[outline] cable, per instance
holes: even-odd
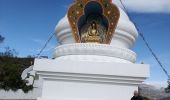
[[[154,57],[155,59],[158,63],[166,75],[167,75],[168,79],[170,79],[170,76],[167,71],[163,66],[162,64],[156,55],[150,47],[148,43],[146,41],[143,35],[144,34],[139,33],[146,45]]]
[[[41,54],[48,44],[54,35],[56,33],[54,32],[49,38],[46,42],[45,44],[37,55],[36,58],[39,58]]]
[[[151,53],[152,55],[155,59],[164,72],[168,78],[168,80],[170,80],[170,76],[167,71],[164,67],[160,60],[159,60],[157,56],[149,45],[144,36],[140,31],[139,28],[138,28],[136,23],[131,19],[130,15],[123,2],[121,1],[123,0],[120,0],[120,2],[123,7],[123,8],[127,14],[129,18],[132,22],[133,24],[134,22],[134,25],[139,33],[139,34],[147,47]]]

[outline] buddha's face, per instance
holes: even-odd
[[[92,22],[92,27],[95,28],[96,28],[96,23],[94,22]]]
[[[92,26],[95,27],[96,26],[93,22]]]

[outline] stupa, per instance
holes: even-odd
[[[138,33],[133,23],[129,19],[125,12],[120,8],[116,5],[112,3],[112,0],[76,0],[69,9],[65,17],[61,19],[57,25],[55,30],[57,39],[61,44],[55,48],[54,55],[54,59],[36,59],[34,65],[34,69],[39,77],[42,81],[42,93],[38,100],[129,100],[133,95],[133,91],[138,89],[138,85],[142,83],[149,75],[149,65],[145,64],[135,64],[136,58],[136,54],[131,49],[135,42],[138,36]]]

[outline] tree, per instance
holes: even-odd
[[[170,92],[170,79],[168,81],[168,85],[166,89],[165,87],[165,92],[168,93]]]
[[[29,58],[18,58],[17,55],[18,54],[15,49],[11,49],[10,47],[5,47],[5,51],[4,52],[0,52],[0,90],[2,89],[7,91],[9,90],[18,91],[16,90],[21,89],[26,93],[33,89],[33,85],[29,85],[29,86],[26,85],[27,81],[23,80],[22,81],[21,74],[23,71],[25,69],[30,66],[30,62],[33,62],[34,60],[35,59],[31,57]],[[5,38],[0,35],[0,43],[2,43],[3,42]]]
[[[17,91],[18,89],[22,89],[26,94],[28,91],[33,89],[33,85],[29,85],[29,86],[26,85],[27,81],[23,80],[22,81],[21,74],[23,71],[25,69],[31,65],[30,62],[32,62],[35,60],[32,58],[18,58],[14,57],[0,56],[0,90],[2,89],[7,91],[10,90]]]
[[[10,47],[5,47],[5,51],[4,52],[0,52],[0,56],[9,57],[17,57],[18,53],[18,51],[17,53],[15,49],[11,49]]]
[[[0,35],[0,43],[2,43],[3,42],[5,38],[4,37]]]
[[[35,55],[29,55],[25,58],[35,58]]]

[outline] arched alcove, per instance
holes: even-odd
[[[87,31],[87,27],[90,27],[90,24],[93,22],[95,22],[97,26],[97,28],[100,28],[100,32],[98,32],[99,34],[98,33],[99,37],[97,37],[102,39],[101,42],[103,42],[105,37],[106,37],[107,29],[108,31],[108,25],[109,27],[107,19],[106,19],[104,15],[103,17],[103,9],[101,5],[98,2],[92,1],[88,3],[87,3],[84,9],[84,15],[79,18],[78,23],[78,29],[81,42],[86,42],[82,40],[82,34],[85,34],[85,31]],[[96,40],[92,41],[92,42],[96,42],[94,41]],[[97,31],[99,31],[98,29]],[[95,38],[97,38],[96,36]],[[90,42],[89,40],[88,42]]]
[[[82,16],[81,17],[78,22],[78,26],[80,30],[81,28],[86,22],[88,17],[92,15],[99,16],[102,18],[102,22],[104,26],[108,28],[108,22],[105,16],[103,16],[103,11],[102,6],[97,2],[94,1],[90,2],[86,5],[84,10],[85,14]]]

